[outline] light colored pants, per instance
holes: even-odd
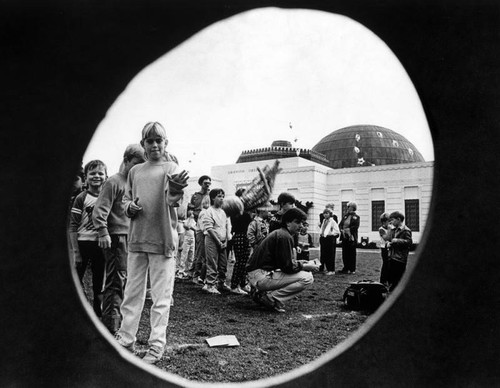
[[[205,281],[208,286],[222,286],[225,282],[226,278],[227,266],[227,262],[226,249],[219,249],[211,236],[207,234],[205,237],[206,268],[206,277]]]
[[[307,271],[302,271],[291,274],[287,274],[280,271],[269,271],[258,269],[248,273],[250,284],[260,291],[268,291],[268,296],[272,297],[278,301],[282,306],[285,301],[292,299],[296,295],[312,284],[314,280],[312,273]]]
[[[128,273],[123,302],[120,309],[123,319],[118,333],[126,344],[135,342],[139,324],[145,300],[148,269],[151,283],[151,295],[153,303],[151,307],[150,316],[151,331],[148,343],[152,346],[158,346],[163,349],[166,344],[166,330],[168,323],[175,276],[175,258],[168,258],[164,255],[141,252],[129,252],[127,263]]]
[[[184,274],[188,274],[188,273],[192,275],[193,269],[192,269],[194,257],[195,247],[195,238],[187,235],[185,235],[183,245],[180,262],[178,268],[178,272]]]

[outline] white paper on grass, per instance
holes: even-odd
[[[234,335],[219,335],[221,336],[216,336],[211,338],[207,338],[206,340],[209,346],[212,347],[227,347],[240,346],[240,344],[237,339]]]

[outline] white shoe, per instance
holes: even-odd
[[[220,295],[220,293],[215,286],[210,286],[206,285],[202,288],[202,292],[203,291],[207,293],[216,295]]]
[[[248,295],[248,293],[246,292],[238,286],[239,287],[231,288],[230,292],[234,294],[244,295]]]

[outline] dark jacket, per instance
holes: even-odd
[[[389,232],[388,241],[392,243],[389,249],[389,259],[398,261],[406,264],[409,253],[410,248],[412,244],[412,233],[410,229],[404,224],[403,226],[397,229],[391,229]]]
[[[343,216],[342,219],[339,224],[339,228],[341,233],[340,237],[340,241],[347,241],[347,236],[343,234],[343,229],[344,223],[349,216],[351,216],[351,218],[349,228],[352,238],[350,241],[357,243],[358,239],[358,231],[360,223],[360,218],[354,211],[353,213],[349,213]]]
[[[246,268],[247,272],[250,272],[257,269],[262,269],[268,271],[273,271],[278,269],[285,273],[289,274],[299,272],[302,268],[302,264],[294,259],[293,255],[294,241],[293,237],[285,227],[283,227],[270,233],[255,249],[248,261]]]

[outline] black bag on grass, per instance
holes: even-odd
[[[387,287],[381,283],[368,280],[362,280],[355,282],[351,282],[349,286],[344,293],[343,298],[344,304],[352,310],[362,310],[375,311],[383,302],[386,298],[388,293]]]

